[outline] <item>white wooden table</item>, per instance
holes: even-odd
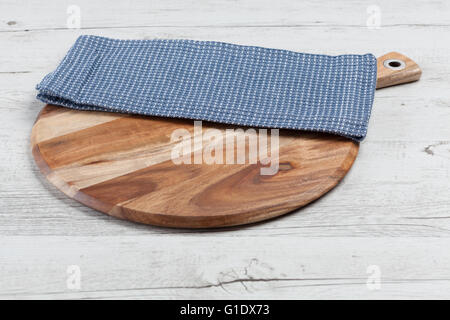
[[[367,1],[357,0],[350,1],[238,0],[195,1],[191,0],[80,1],[30,1],[2,0],[0,7],[0,106],[0,298],[195,298],[231,298],[235,299],[284,298],[450,298],[450,1],[377,0],[375,10]],[[43,104],[35,99],[35,85],[47,73],[53,70],[79,34],[91,34],[120,38],[184,38],[222,41],[315,53],[334,54],[371,52],[378,56],[393,50],[409,55],[423,68],[421,82],[377,91],[368,136],[361,146],[359,155],[351,171],[341,184],[325,197],[303,209],[275,220],[248,226],[212,231],[194,231],[159,228],[120,221],[88,208],[68,198],[42,178],[32,159],[29,148],[29,135],[34,120]],[[81,29],[72,29],[76,24],[77,7],[81,12]]]

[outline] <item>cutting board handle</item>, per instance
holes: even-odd
[[[376,87],[377,89],[395,85],[400,84],[416,81],[420,79],[422,72],[420,68],[414,61],[407,57],[399,53],[395,52],[391,52],[382,56],[377,59],[377,83]]]

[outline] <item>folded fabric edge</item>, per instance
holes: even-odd
[[[318,120],[325,122],[330,121],[328,117],[314,117],[310,119],[304,119],[304,124],[300,127],[295,127],[281,126],[273,127],[261,125],[251,125],[239,122],[227,121],[218,121],[213,118],[204,117],[200,118],[185,117],[174,114],[173,115],[157,114],[149,114],[144,111],[135,110],[137,111],[127,113],[122,110],[105,107],[84,104],[80,105],[75,104],[70,100],[42,93],[40,93],[35,97],[39,100],[45,103],[69,108],[74,110],[85,111],[111,112],[152,117],[173,118],[197,121],[207,121],[217,123],[242,126],[247,127],[257,127],[275,129],[293,130],[313,132],[326,133],[345,137],[360,143],[365,138],[367,131],[367,126],[358,121],[341,118],[340,121],[342,127],[350,126],[354,129],[358,130],[357,134],[350,134],[346,131],[329,130],[316,128],[313,124],[316,125]]]

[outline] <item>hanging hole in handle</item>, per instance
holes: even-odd
[[[383,62],[384,67],[394,70],[401,70],[405,68],[406,66],[405,62],[401,60],[395,59],[388,59]]]

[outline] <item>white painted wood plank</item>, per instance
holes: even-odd
[[[173,237],[163,240],[153,237],[71,237],[1,237],[4,254],[0,256],[2,275],[0,279],[1,298],[9,297],[22,298],[123,298],[231,298],[235,299],[288,298],[327,298],[331,299],[348,298],[358,299],[369,298],[450,298],[450,252],[447,248],[450,240],[437,239],[363,238],[357,240],[336,238],[274,237],[227,239],[219,239],[215,237],[199,238],[194,235],[186,238]],[[80,290],[67,287],[68,274],[67,267],[76,264],[80,269]],[[380,272],[380,290],[371,290],[367,285],[368,277],[375,274],[368,267],[376,264]]]
[[[385,26],[410,25],[450,25],[450,4],[446,1],[437,1],[379,0],[373,3],[361,0],[343,1],[338,2],[330,0],[318,1],[266,0],[243,0],[230,2],[226,0],[203,1],[187,0],[170,1],[164,0],[133,0],[112,2],[104,0],[79,0],[74,2],[70,0],[54,1],[3,0],[1,4],[0,17],[0,31],[37,30],[42,29],[59,30],[67,27],[67,7],[76,4],[81,9],[81,28],[93,29],[117,27],[124,28],[141,28],[146,26],[173,27],[171,26],[185,27],[202,26],[210,28],[244,26],[260,27],[265,26],[327,26],[354,26],[365,27],[369,15],[366,11],[370,5],[378,5],[381,11],[381,23]]]

